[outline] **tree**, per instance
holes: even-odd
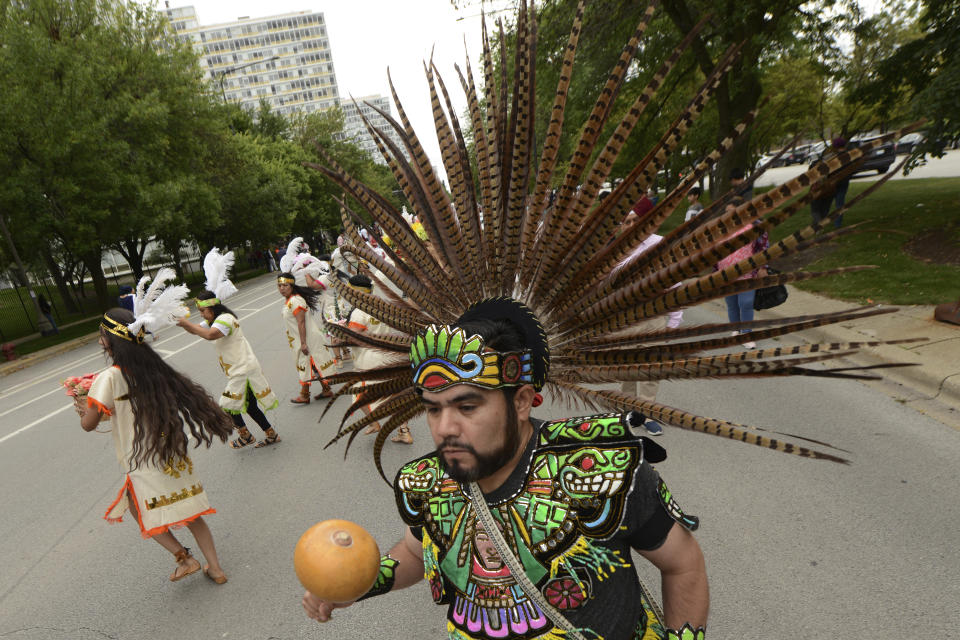
[[[664,0],[640,43],[610,119],[627,108],[677,43],[693,29],[702,16],[711,16],[703,30],[694,38],[689,50],[683,55],[638,124],[613,171],[635,164],[686,104],[703,81],[713,71],[721,55],[733,45],[743,45],[738,58],[717,87],[710,107],[682,140],[688,153],[678,153],[669,161],[681,166],[707,153],[756,107],[767,92],[766,73],[782,74],[787,70],[776,62],[781,59],[814,60],[804,67],[803,90],[816,87],[816,94],[798,96],[805,108],[821,104],[830,87],[828,60],[836,55],[838,35],[856,23],[860,12],[854,0],[830,0],[814,4],[799,0],[753,0],[718,3],[704,0]],[[646,4],[621,0],[595,0],[587,4],[573,74],[575,79],[566,103],[566,122],[583,122],[621,49],[646,9]],[[562,56],[577,0],[546,0],[538,4],[537,85],[538,107],[537,140],[542,140]],[[724,188],[732,167],[750,167],[756,144],[753,137],[763,122],[741,136],[720,163],[714,183]],[[786,99],[787,86],[779,87],[777,99],[764,109],[774,113],[791,113],[791,120],[806,128],[809,124]],[[577,132],[568,130],[560,144],[560,158],[568,157]],[[759,142],[766,146],[783,135],[769,129]],[[766,127],[775,124],[767,117]]]
[[[163,220],[163,205],[169,203],[168,191],[182,190],[206,163],[208,143],[224,125],[205,90],[194,53],[168,36],[163,19],[151,9],[114,0],[78,0],[68,3],[51,0],[4,3],[0,23],[0,159],[7,193],[14,193],[18,233],[29,241],[52,233],[68,252],[81,258],[89,270],[102,308],[110,304],[100,258],[105,247],[114,247],[124,254],[137,277],[142,273],[143,251]]]
[[[875,77],[856,91],[853,97],[867,104],[880,105],[904,99],[909,101],[912,115],[929,118],[925,142],[921,147],[921,152],[940,156],[947,144],[960,140],[960,0],[923,0],[909,6],[906,13],[911,16],[921,12],[916,24],[921,36],[895,47],[894,51],[877,64]]]

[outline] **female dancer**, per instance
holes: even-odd
[[[233,427],[226,415],[200,386],[172,368],[144,342],[145,331],[130,332],[128,325],[134,322],[133,313],[117,307],[105,313],[100,328],[99,342],[114,365],[97,375],[88,396],[87,406],[81,417],[81,428],[92,432],[105,416],[110,416],[117,457],[126,475],[123,486],[103,518],[119,523],[127,509],[136,517],[143,538],[152,538],[174,555],[177,565],[169,580],[177,581],[200,570],[201,565],[169,530],[185,525],[189,528],[207,562],[202,571],[214,582],[222,584],[228,581],[219,563],[212,535],[202,516],[213,513],[187,450],[190,436],[209,447],[214,437],[226,441]]]
[[[310,311],[317,311],[317,300],[320,295],[319,291],[297,285],[294,276],[288,272],[283,272],[278,277],[278,290],[285,300],[282,311],[288,343],[293,352],[295,365],[297,369],[301,387],[299,396],[290,400],[295,404],[309,404],[311,399],[310,390],[311,380],[319,380],[324,390],[315,398],[332,397],[332,392],[323,375],[324,371],[334,366],[334,360],[324,343],[322,331],[318,327]]]
[[[231,448],[240,449],[252,444],[257,448],[268,446],[281,440],[262,411],[276,408],[279,403],[263,373],[259,362],[244,335],[235,314],[218,299],[210,290],[199,293],[195,302],[204,321],[200,324],[191,323],[186,317],[178,319],[177,324],[188,332],[212,342],[219,357],[219,363],[228,380],[226,387],[219,399],[219,406],[230,415],[240,435],[230,443]],[[264,432],[264,440],[257,442],[244,423],[242,413],[247,413]]]
[[[372,336],[381,336],[390,335],[391,331],[389,327],[372,316],[356,307],[350,315],[347,327],[353,331],[362,332]],[[390,359],[377,349],[366,347],[359,343],[351,348],[354,352],[354,370],[367,370],[376,368],[385,364]],[[358,274],[350,278],[349,285],[353,289],[370,294],[376,294],[371,278],[366,275]],[[413,445],[413,439],[408,424],[404,423],[390,439],[394,442]],[[362,407],[363,412],[368,415],[386,400],[381,399]],[[380,422],[373,422],[363,433],[370,434],[379,432],[381,428]],[[365,383],[361,383],[361,387],[366,387]],[[354,399],[359,399],[359,393]]]

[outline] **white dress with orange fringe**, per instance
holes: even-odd
[[[247,386],[251,389],[262,410],[270,410],[278,407],[278,401],[262,371],[261,366],[249,343],[244,336],[237,318],[230,313],[223,313],[215,318],[213,325],[223,333],[223,337],[212,342],[218,355],[219,365],[229,380],[219,399],[219,406],[227,412],[233,414],[247,413]],[[205,320],[200,326],[207,326]]]
[[[282,311],[288,343],[292,351],[300,382],[306,384],[313,378],[312,367],[322,373],[334,366],[334,359],[324,342],[323,335],[304,298],[299,295],[292,295],[286,301]],[[298,317],[301,313],[305,314],[307,345],[311,354],[305,356],[300,350],[300,337],[298,323]]]
[[[143,537],[147,538],[166,532],[169,528],[183,525],[201,516],[216,513],[210,506],[204,488],[194,472],[194,464],[189,457],[169,461],[161,468],[146,461],[134,470],[130,460],[134,442],[134,419],[126,382],[119,368],[114,366],[102,372],[96,378],[88,395],[87,404],[111,416],[112,435],[118,460],[125,475],[124,482],[115,499],[109,506],[103,518],[111,522],[121,522],[124,514],[128,510],[135,516]]]
[[[351,313],[347,327],[354,331],[363,333],[372,337],[382,337],[394,333],[389,326],[358,308],[355,308]],[[361,346],[351,346],[351,351],[354,355],[354,369],[359,371],[373,369],[386,365],[391,359],[390,355],[380,350]],[[368,405],[370,412],[387,400],[383,398]],[[360,386],[367,386],[362,382]],[[355,394],[355,401],[359,396]]]

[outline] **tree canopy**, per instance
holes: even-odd
[[[261,248],[294,235],[312,235],[322,228],[339,229],[338,190],[319,173],[303,165],[318,158],[314,140],[355,173],[382,176],[370,158],[338,135],[343,125],[339,111],[287,117],[270,111],[265,102],[254,114],[223,100],[204,78],[195,51],[172,36],[164,17],[153,9],[121,0],[0,0],[0,208],[10,225],[14,243],[35,272],[50,272],[68,306],[72,302],[64,281],[77,273],[75,265],[81,262],[92,279],[101,307],[110,306],[100,258],[107,249],[122,253],[137,278],[143,273],[147,245],[156,241],[179,269],[182,249],[187,245]]]

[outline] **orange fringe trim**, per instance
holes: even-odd
[[[108,416],[112,416],[111,410],[97,400],[87,395],[87,406],[97,408],[99,412],[103,414]]]
[[[292,310],[292,314],[296,317],[299,313],[303,313],[306,311],[305,307],[299,306]]]
[[[367,326],[356,322],[350,321],[347,326],[350,330],[351,329],[358,331],[367,331]]]
[[[144,528],[139,502],[128,474],[125,478],[125,482],[113,503],[109,506],[103,517],[111,524],[115,524],[123,521],[122,516],[118,518],[112,518],[106,517],[110,512],[128,492],[133,507],[133,511],[141,531],[141,536],[145,539],[164,533],[171,529],[175,529],[180,528],[202,516],[209,515],[217,513],[215,509],[211,507],[206,510],[176,522],[162,525],[152,528],[148,530]]]

